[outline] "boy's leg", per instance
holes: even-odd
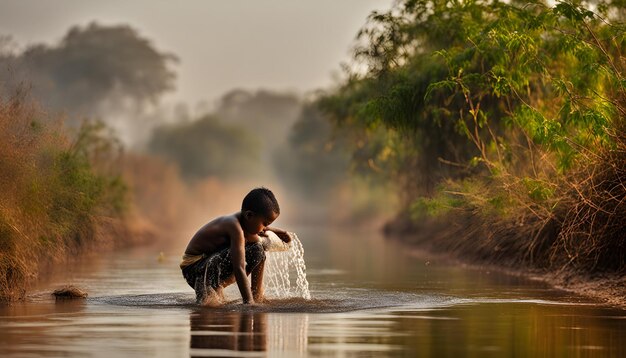
[[[198,262],[191,265],[183,270],[183,275],[189,284],[196,292],[196,299],[198,303],[206,304],[209,301],[219,303],[218,301],[223,300],[223,294],[222,289],[235,282],[229,248],[225,248],[219,252],[203,259]],[[265,252],[261,243],[250,243],[245,246],[246,274],[251,275],[251,287],[253,294],[255,300],[263,297],[263,271],[265,259]]]
[[[264,263],[266,257],[264,248],[261,243],[251,243],[246,245],[245,250],[246,272],[247,274],[251,274],[258,265]]]
[[[251,277],[251,288],[254,300],[257,301],[263,300],[264,296],[263,283],[264,266],[266,257],[265,255],[265,251],[261,243],[253,243],[246,245],[246,251],[245,249],[246,261],[246,271]]]
[[[207,258],[204,258],[182,269],[182,274],[189,286],[193,288],[195,292],[196,296],[196,303],[202,303],[207,295],[207,288],[204,282],[205,276],[204,278],[205,267],[207,263]]]
[[[248,243],[245,247],[246,274],[251,275],[251,287],[254,298],[256,301],[257,296],[261,298],[263,294],[263,271],[265,259],[265,252],[262,245],[259,243]],[[236,282],[232,269],[232,262],[230,258],[230,252],[228,248],[228,254],[223,256],[220,265],[220,275],[219,286],[222,288]]]
[[[219,305],[223,300],[223,295],[219,284],[221,275],[220,273],[224,262],[229,253],[227,249],[221,251],[203,259],[183,269],[183,275],[190,286],[194,288],[197,303],[204,305]]]
[[[263,276],[264,272],[264,268],[265,260],[263,260],[252,270],[251,275],[251,288],[253,296],[253,299],[257,302],[264,300]]]

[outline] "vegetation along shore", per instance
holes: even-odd
[[[337,133],[350,133],[355,168],[380,179],[395,182],[405,207],[395,221],[387,225],[387,232],[429,250],[448,253],[467,261],[538,272],[562,287],[572,287],[572,276],[593,282],[599,278],[620,281],[626,269],[626,85],[624,51],[626,47],[626,8],[622,1],[598,1],[592,6],[578,1],[560,1],[554,4],[538,1],[455,1],[401,0],[389,12],[373,13],[359,34],[353,66],[349,66],[347,79],[319,99],[317,105],[332,118]],[[617,289],[612,297],[624,294]]]
[[[71,137],[59,121],[48,118],[48,114],[23,95],[0,101],[0,189],[2,196],[0,203],[0,301],[8,301],[24,298],[29,285],[59,265],[69,262],[87,250],[124,246],[151,238],[151,231],[137,223],[129,214],[128,190],[114,164],[121,159],[114,140],[107,136],[102,125],[86,123]]]

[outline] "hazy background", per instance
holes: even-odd
[[[86,25],[94,20],[103,25],[127,24],[138,30],[140,35],[151,40],[158,49],[176,54],[181,61],[176,68],[178,75],[176,90],[167,95],[166,100],[184,101],[193,106],[200,102],[211,102],[225,92],[234,88],[266,88],[304,92],[331,84],[333,72],[339,71],[339,63],[350,58],[350,49],[356,33],[372,10],[390,8],[391,0],[327,0],[305,1],[281,0],[246,1],[213,1],[191,0],[177,2],[158,0],[111,1],[73,0],[46,1],[28,0],[12,1],[0,0],[0,34],[9,35],[22,47],[37,43],[56,43],[63,37],[71,25]]]
[[[54,117],[61,118],[70,131],[76,131],[85,120],[97,120],[105,125],[98,137],[106,137],[119,144],[119,171],[131,190],[133,204],[144,218],[161,228],[179,226],[191,231],[213,216],[237,210],[244,195],[251,187],[268,186],[275,191],[284,208],[281,220],[316,222],[369,222],[381,213],[393,214],[384,204],[391,201],[386,187],[362,177],[352,177],[351,153],[345,133],[339,132],[315,105],[316,93],[332,87],[342,75],[342,64],[350,62],[356,35],[372,11],[389,9],[391,0],[299,1],[276,0],[260,1],[73,1],[0,1],[0,96],[7,98],[24,91]]]

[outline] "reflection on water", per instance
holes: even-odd
[[[262,312],[235,311],[215,313],[204,309],[197,309],[190,312],[190,354],[195,357],[236,356],[252,357],[257,356],[265,357],[270,351],[274,355],[293,356],[303,356],[307,349],[307,338],[308,318],[307,314],[287,316],[278,314],[274,315]]]
[[[173,248],[163,264],[155,259],[161,248],[128,251],[91,260],[29,298],[28,302],[0,307],[0,357],[51,357],[68,356],[125,357],[134,356],[169,357],[187,356],[270,357],[349,357],[353,356],[500,357],[504,356],[587,357],[626,357],[626,312],[586,301],[570,294],[550,289],[542,284],[482,270],[475,270],[438,262],[434,258],[409,256],[405,247],[384,240],[375,233],[357,233],[353,231],[324,231],[316,229],[298,231],[304,244],[313,301],[300,298],[276,299],[265,305],[242,306],[235,287],[226,291],[231,302],[220,308],[204,308],[194,305],[194,295],[182,279],[177,267],[179,248]],[[91,296],[85,300],[55,302],[49,293],[55,285],[70,282],[86,288]]]
[[[190,327],[191,331],[190,348],[191,356],[204,356],[227,355],[231,352],[260,352],[260,356],[264,356],[267,349],[267,330],[268,326],[266,313],[257,313],[236,311],[223,313],[218,315],[202,310],[194,310],[190,315]],[[245,356],[256,356],[249,354]]]

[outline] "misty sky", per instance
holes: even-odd
[[[332,72],[339,72],[339,63],[350,58],[350,50],[356,33],[372,10],[389,8],[392,0],[195,0],[177,1],[155,0],[111,0],[103,1],[81,0],[56,0],[52,1],[32,0],[0,0],[0,35],[11,35],[20,46],[42,42],[57,43],[72,25],[84,25],[94,20],[102,24],[130,24],[144,37],[151,39],[158,49],[176,54],[181,61],[176,68],[178,74],[177,91],[168,98],[194,104],[203,100],[211,101],[230,89],[238,87],[253,89],[261,87],[282,90],[294,90],[302,92],[332,84]]]

